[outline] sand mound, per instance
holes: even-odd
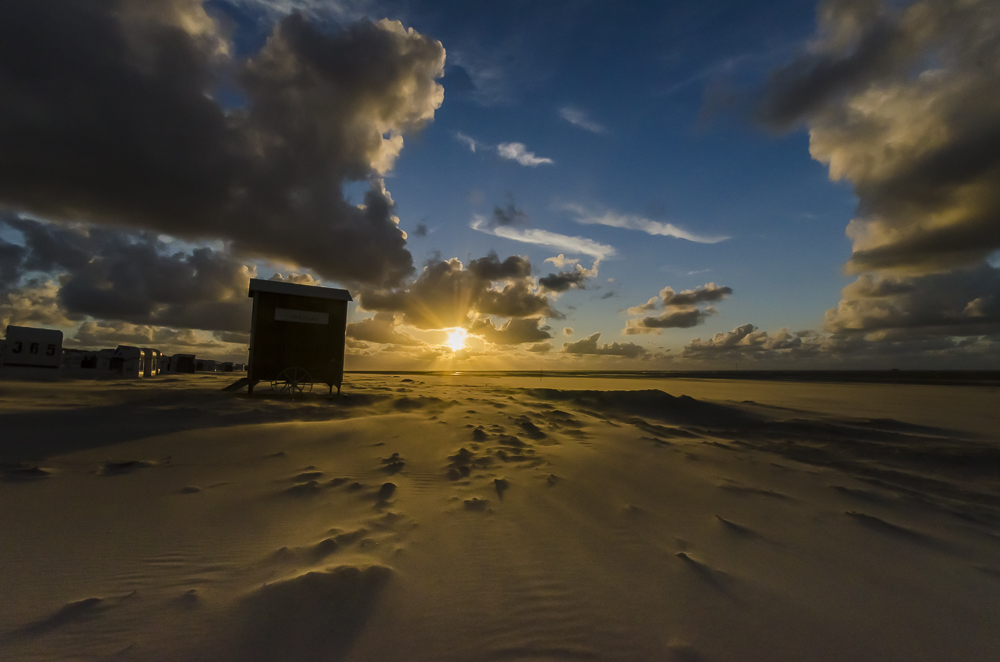
[[[285,660],[339,660],[346,654],[362,629],[385,585],[393,574],[391,568],[376,565],[368,567],[340,566],[324,572],[312,572],[287,580],[266,585],[248,596],[237,609],[237,616],[243,627],[235,646],[233,659],[259,662]]]
[[[688,396],[675,397],[659,390],[629,391],[613,391],[526,389],[526,394],[536,399],[548,401],[568,402],[580,408],[619,418],[623,416],[641,416],[658,419],[679,425],[703,425],[717,427],[728,427],[760,420],[757,416],[735,407],[700,401]]]
[[[7,482],[14,482],[38,480],[48,478],[51,474],[51,472],[36,465],[24,462],[7,465],[0,465],[0,480]]]
[[[157,466],[162,463],[156,461],[142,460],[134,460],[114,461],[108,460],[99,468],[99,473],[103,475],[116,475],[128,473],[142,469]]]
[[[73,623],[84,621],[93,617],[102,606],[102,598],[93,597],[66,604],[52,615],[25,626],[14,633],[29,637],[35,637],[44,635]]]

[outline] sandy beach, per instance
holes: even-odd
[[[997,388],[506,376],[353,374],[340,400],[314,394],[296,400],[221,392],[232,376],[198,375],[139,381],[0,383],[1,530],[0,657],[5,660],[652,660],[996,660],[1000,653],[1000,449],[995,431]]]

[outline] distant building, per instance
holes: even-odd
[[[353,300],[348,291],[344,290],[257,279],[251,279],[247,296],[253,297],[253,309],[248,374],[248,391],[251,395],[254,387],[260,380],[277,381],[287,384],[324,383],[340,392],[343,376],[348,302]]]

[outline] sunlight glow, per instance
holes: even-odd
[[[465,347],[466,336],[467,334],[465,329],[461,328],[456,328],[449,331],[446,343],[445,344],[453,350],[457,352]]]

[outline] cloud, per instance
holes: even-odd
[[[405,346],[422,346],[427,344],[409,334],[399,330],[399,323],[392,312],[377,313],[371,318],[364,319],[347,325],[346,333],[347,337],[359,341],[381,344],[387,344]]]
[[[309,273],[301,274],[290,273],[286,278],[280,273],[275,273],[269,280],[283,281],[286,282],[310,286],[322,286],[322,281],[315,278]]]
[[[585,289],[585,285],[586,281],[598,275],[599,260],[595,260],[594,266],[590,269],[587,269],[578,264],[575,264],[573,270],[568,272],[550,273],[546,276],[539,278],[538,283],[542,290],[547,292],[560,293],[573,289]]]
[[[728,332],[716,334],[708,340],[694,339],[684,349],[683,358],[703,360],[710,359],[733,359],[781,352],[788,353],[795,352],[798,356],[804,353],[814,354],[820,351],[819,341],[805,342],[803,336],[791,334],[787,329],[780,330],[772,336],[765,331],[759,331],[753,324],[744,324]]]
[[[294,12],[300,12],[312,17],[323,20],[335,20],[341,23],[354,22],[366,17],[371,17],[374,3],[370,0],[227,0],[228,3],[250,12],[263,14],[270,20],[278,19]]]
[[[460,132],[456,132],[454,135],[455,139],[464,144],[468,147],[471,152],[475,153],[477,150],[477,148],[482,144],[474,139]]]
[[[589,119],[583,111],[570,107],[564,107],[559,110],[560,117],[573,125],[590,132],[600,134],[606,131],[605,127]]]
[[[824,335],[808,330],[792,333],[788,328],[769,333],[750,324],[745,324],[729,332],[719,333],[708,339],[696,338],[683,349],[683,358],[693,362],[745,361],[757,366],[836,366],[860,369],[884,369],[898,366],[955,369],[977,369],[1000,365],[1000,334],[963,338],[958,338],[897,331]]]
[[[500,143],[497,147],[497,151],[501,158],[509,160],[514,160],[523,166],[536,167],[543,164],[554,164],[552,158],[538,157],[532,152],[528,151],[524,144],[516,142],[510,143]]]
[[[588,238],[569,236],[538,229],[530,229],[520,230],[510,227],[492,227],[482,216],[476,215],[469,227],[477,231],[515,241],[549,247],[571,253],[588,255],[600,260],[615,254],[615,250],[612,246],[599,243]]]
[[[413,234],[418,237],[426,237],[428,234],[428,228],[426,224],[417,224],[416,228]]]
[[[153,231],[188,240],[223,239],[234,252],[307,267],[327,279],[389,285],[403,281],[414,270],[392,199],[381,180],[403,147],[403,134],[416,132],[432,119],[444,96],[436,79],[442,75],[445,53],[441,44],[391,21],[360,22],[335,32],[320,31],[304,14],[294,13],[280,20],[259,52],[234,60],[224,34],[196,0],[159,0],[98,3],[39,0],[22,5],[4,4],[0,10],[0,78],[5,110],[0,117],[0,205],[61,222],[85,221]],[[345,200],[343,182],[370,181],[362,206]],[[227,108],[219,99],[239,97],[238,108]],[[231,94],[219,95],[219,80],[234,88]]]
[[[835,0],[821,4],[816,36],[793,62],[773,73],[759,107],[760,121],[780,131],[804,124],[808,127],[812,158],[828,165],[830,179],[850,181],[859,200],[856,216],[846,228],[854,250],[846,269],[851,272],[875,271],[922,274],[975,265],[1000,247],[1000,188],[1000,112],[1000,88],[994,63],[1000,60],[1000,42],[996,38],[1000,14],[1000,5],[993,1],[921,0],[907,3]]]
[[[700,303],[721,301],[732,293],[732,288],[708,283],[703,286],[677,293],[670,287],[663,288],[657,297],[652,297],[644,303],[626,309],[629,315],[640,315],[660,309],[664,311],[661,315],[629,319],[622,333],[629,335],[652,333],[659,333],[666,328],[689,328],[703,323],[708,316],[715,314],[715,309],[711,307],[700,309],[696,307]]]
[[[81,317],[70,315],[61,305],[58,298],[59,286],[57,282],[50,280],[31,280],[22,287],[5,293],[0,293],[0,327],[5,331],[8,324],[19,325],[57,327],[69,327],[80,321]]]
[[[528,222],[528,216],[523,210],[516,208],[512,200],[504,209],[495,205],[492,216],[492,223],[496,226],[526,225]]]
[[[575,330],[571,327],[564,327],[562,330],[563,334],[567,336],[572,336]]]
[[[552,351],[552,347],[550,343],[546,342],[533,345],[527,348],[527,351],[535,353],[547,353]]]
[[[595,333],[587,338],[573,343],[564,343],[561,352],[569,354],[582,355],[616,356],[628,358],[640,358],[649,354],[646,349],[633,343],[621,343],[615,342],[611,344],[597,345],[602,333]]]
[[[843,289],[838,307],[826,311],[825,328],[836,335],[867,333],[876,331],[917,332],[926,336],[975,336],[1000,333],[1000,269],[983,264],[971,268],[913,277],[863,275]]]
[[[646,303],[627,308],[627,313],[631,315],[637,315],[655,310],[659,307],[662,301],[660,297],[651,297]]]
[[[539,284],[543,290],[558,293],[564,292],[572,288],[581,289],[585,289],[585,283],[589,276],[588,271],[579,267],[576,271],[569,272],[551,273],[546,276],[538,279]]]
[[[226,344],[210,335],[187,329],[180,330],[146,325],[136,325],[125,322],[100,323],[93,321],[86,321],[75,331],[73,345],[93,348],[114,347],[120,344],[144,347],[172,347],[210,349],[224,349]]]
[[[654,236],[669,236],[697,243],[712,244],[727,240],[729,236],[705,236],[697,235],[682,229],[670,223],[664,223],[647,219],[639,216],[621,214],[613,211],[595,212],[578,205],[566,205],[564,208],[574,214],[578,223],[592,225],[600,225],[641,231]]]
[[[252,302],[247,296],[249,280],[256,272],[228,253],[199,247],[188,253],[172,250],[152,232],[122,232],[93,226],[76,225],[68,227],[7,214],[0,217],[0,223],[20,233],[24,241],[21,269],[25,272],[41,272],[54,277],[57,284],[54,294],[63,318],[80,320],[86,317],[145,325],[225,331],[244,331],[249,327]],[[300,281],[311,276],[299,276]]]
[[[7,241],[0,237],[0,293],[5,293],[8,289],[17,285],[22,275],[21,266],[23,261],[25,250],[22,246]]]
[[[716,313],[712,307],[704,310],[696,308],[682,310],[671,310],[660,315],[628,320],[623,333],[629,335],[656,333],[663,329],[670,328],[689,328],[703,323],[708,316]]]
[[[669,287],[664,288],[659,294],[663,307],[678,307],[691,306],[703,302],[717,302],[732,294],[732,288],[721,286],[717,286],[712,282],[696,288],[676,293]]]
[[[563,254],[559,254],[558,256],[546,258],[543,262],[552,262],[556,268],[561,269],[567,266],[572,266],[578,264],[580,260],[576,259],[566,258]]]
[[[511,256],[501,261],[494,252],[485,257],[473,260],[466,269],[458,258],[430,261],[416,280],[405,288],[362,290],[359,298],[361,307],[365,310],[402,313],[406,323],[421,329],[437,329],[468,326],[472,315],[476,313],[509,317],[556,316],[546,297],[532,291],[531,264],[526,258]],[[494,289],[494,284],[502,284],[501,289]]]
[[[469,329],[469,333],[483,337],[487,341],[495,344],[508,345],[531,343],[548,340],[553,337],[548,326],[539,326],[541,320],[537,318],[524,318],[520,319],[509,319],[499,328],[495,327],[490,319],[482,319],[475,321]]]
[[[503,317],[525,317],[541,314],[557,319],[564,317],[561,313],[551,308],[548,299],[542,294],[534,293],[526,280],[506,284],[502,290],[488,289],[482,294],[477,307],[478,312],[488,315],[495,315]]]

